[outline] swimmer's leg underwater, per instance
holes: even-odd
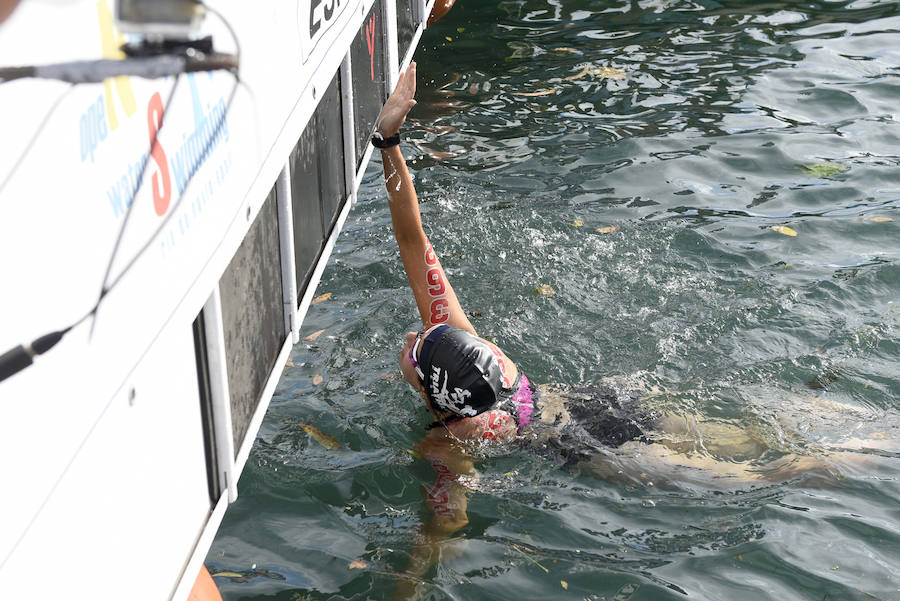
[[[869,474],[885,466],[887,458],[900,456],[900,447],[895,440],[871,440],[849,439],[842,444],[803,452],[786,452],[769,447],[746,431],[731,425],[701,423],[699,430],[705,435],[700,445],[681,436],[665,439],[673,434],[684,434],[685,430],[677,428],[661,433],[661,442],[630,441],[615,449],[601,449],[576,464],[573,469],[577,473],[605,480],[672,489],[694,486],[722,490],[791,482],[801,486],[826,487],[840,486],[847,476]],[[668,421],[668,425],[679,424],[680,418]]]
[[[769,428],[778,432],[766,432],[763,426],[743,427],[730,422],[656,410],[651,429],[644,429],[644,434],[620,445],[600,444],[594,440],[565,435],[566,429],[579,422],[575,415],[584,412],[584,400],[574,398],[581,389],[555,385],[542,385],[540,389],[540,419],[545,428],[534,437],[534,447],[541,449],[555,449],[565,462],[564,469],[608,481],[676,489],[688,486],[717,489],[730,489],[790,481],[807,486],[839,486],[845,475],[875,469],[884,464],[884,453],[900,452],[900,447],[894,439],[863,440],[850,439],[836,445],[806,444],[801,434],[786,427],[790,420],[779,415],[776,425]],[[813,399],[815,405],[828,405],[830,421],[850,423],[861,417],[854,408],[838,403]],[[795,400],[796,411],[808,415],[810,399]],[[654,398],[665,394],[657,393],[642,395],[641,405],[652,408]],[[605,411],[607,403],[598,398],[596,402],[597,412]],[[614,380],[606,380],[605,384],[622,389]],[[569,402],[575,402],[576,413],[570,412]]]

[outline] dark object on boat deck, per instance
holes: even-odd
[[[75,326],[70,326],[69,328],[44,335],[35,340],[28,346],[20,345],[0,355],[0,382],[28,367],[33,363],[33,358],[37,355],[43,354],[57,344],[68,331]]]

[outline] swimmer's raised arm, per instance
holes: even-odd
[[[398,145],[380,150],[381,152],[394,234],[397,241],[401,258],[425,328],[439,324],[447,324],[476,333],[467,318],[423,229],[418,201],[406,163]],[[376,122],[376,131],[385,139],[397,134],[409,111],[414,105],[416,66],[413,62],[406,71],[401,74],[394,92],[385,104]]]

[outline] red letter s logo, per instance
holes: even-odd
[[[158,216],[164,215],[168,209],[171,196],[171,184],[166,155],[160,143],[156,138],[158,132],[161,127],[164,111],[160,94],[157,92],[152,96],[148,105],[148,123],[149,135],[152,146],[150,152],[151,156],[159,168],[159,173],[152,176],[152,187],[154,208]]]

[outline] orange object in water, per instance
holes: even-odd
[[[446,15],[455,3],[455,0],[436,0],[435,4],[431,12],[427,21],[426,27],[430,27]]]
[[[223,601],[220,593],[213,579],[209,573],[205,565],[202,565],[187,601]]]

